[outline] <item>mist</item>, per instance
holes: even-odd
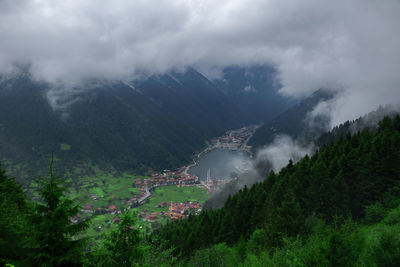
[[[396,106],[390,105],[389,105],[382,107],[381,105],[378,109],[371,112],[361,117],[352,123],[349,130],[351,134],[353,134],[359,131],[361,131],[365,128],[372,128],[372,129],[377,127],[379,122],[385,117],[387,116],[392,118],[396,115],[400,113],[400,105]]]
[[[399,103],[400,36],[398,32],[400,25],[400,2],[395,0],[379,1],[372,0],[336,1],[306,0],[302,1],[258,0],[245,1],[241,0],[226,1],[148,0],[129,1],[125,0],[107,0],[100,2],[93,0],[1,0],[0,7],[0,73],[11,72],[17,65],[28,65],[34,79],[56,84],[56,88],[70,88],[88,79],[122,80],[134,77],[139,73],[155,74],[183,70],[189,66],[199,70],[210,78],[217,77],[222,68],[232,65],[248,66],[260,64],[271,64],[277,69],[277,79],[282,86],[279,93],[291,97],[303,97],[320,88],[341,92],[314,112],[329,112],[331,127],[349,119],[354,119],[382,105]],[[60,96],[69,94],[57,92]]]
[[[286,135],[280,135],[275,138],[273,142],[258,151],[251,164],[251,168],[245,172],[239,175],[237,179],[232,180],[232,182],[224,186],[220,191],[215,193],[204,205],[204,209],[213,209],[222,207],[229,195],[232,195],[236,193],[245,186],[249,187],[257,182],[264,181],[267,177],[270,171],[278,172],[289,163],[290,160],[296,162],[306,155],[312,155],[316,149],[314,143],[304,144]]]

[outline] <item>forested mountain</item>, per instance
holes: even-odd
[[[400,115],[392,119],[387,117],[380,122],[378,128],[371,129],[367,128],[353,135],[339,136],[335,142],[323,146],[312,157],[306,156],[295,164],[291,162],[278,173],[272,172],[263,182],[254,184],[250,189],[246,187],[228,199],[222,209],[204,211],[198,216],[172,223],[155,232],[152,236],[154,242],[166,243],[168,247],[174,248],[177,254],[190,255],[197,249],[206,248],[215,244],[224,243],[230,246],[239,246],[243,242],[254,237],[262,249],[269,250],[282,246],[285,239],[298,236],[301,242],[306,241],[319,221],[338,227],[348,219],[362,222],[367,216],[377,216],[370,212],[383,212],[384,207],[393,207],[393,203],[399,204],[400,170]],[[379,221],[382,217],[377,217],[373,219]],[[345,247],[341,243],[336,246]]]
[[[333,96],[332,92],[320,89],[311,95],[277,116],[270,121],[266,121],[264,125],[258,129],[248,143],[255,148],[265,145],[273,141],[276,136],[282,134],[288,135],[294,138],[298,138],[308,140],[312,140],[316,138],[321,134],[326,131],[329,122],[328,118],[321,115],[314,118],[310,122],[308,115],[320,102],[330,100]]]
[[[330,143],[335,141],[338,137],[347,135],[348,133],[352,134],[362,130],[367,127],[372,128],[377,128],[378,124],[384,117],[388,117],[393,118],[397,115],[396,108],[392,106],[387,106],[383,107],[380,107],[376,110],[372,111],[365,115],[353,121],[347,121],[341,124],[334,127],[331,131],[325,132],[318,137],[314,142],[319,146]]]
[[[40,202],[29,200],[19,185],[0,169],[0,264],[12,263],[21,266],[130,266],[135,263],[141,266],[362,266],[398,266],[400,259],[399,255],[400,235],[400,115],[391,119],[387,117],[382,120],[377,128],[367,128],[352,135],[340,136],[332,143],[325,145],[311,157],[306,156],[296,164],[290,163],[278,173],[271,172],[264,181],[245,188],[229,198],[222,209],[205,211],[198,215],[170,223],[151,234],[146,241],[133,226],[135,220],[130,213],[123,216],[119,225],[106,237],[100,246],[85,248],[88,240],[78,235],[91,222],[71,223],[70,217],[76,215],[79,209],[66,195],[60,180],[51,173],[49,177],[40,180]]]
[[[187,71],[151,76],[131,81],[111,81],[97,80],[72,88],[55,88],[51,85],[33,80],[28,72],[22,71],[13,76],[0,78],[0,157],[7,167],[19,166],[13,170],[28,170],[28,174],[36,174],[41,170],[47,170],[48,159],[53,152],[55,159],[60,159],[57,168],[62,173],[71,168],[91,165],[120,170],[132,170],[136,172],[143,172],[150,168],[156,169],[175,168],[189,161],[194,152],[204,146],[204,142],[231,129],[257,122],[253,107],[271,103],[280,98],[275,89],[267,84],[267,80],[272,78],[272,74],[265,79],[265,89],[261,83],[257,83],[257,88],[264,90],[262,95],[271,96],[262,101],[239,104],[231,99],[232,93],[222,89],[195,70],[188,67]],[[273,109],[269,109],[270,116],[275,115],[288,104],[282,99]],[[263,76],[263,71],[252,74],[254,77]],[[27,175],[18,172],[18,177]],[[251,81],[245,81],[251,86]]]
[[[239,107],[244,108],[249,115],[252,121],[259,122],[268,122],[282,112],[286,110],[289,106],[295,103],[291,100],[276,94],[276,90],[281,87],[276,78],[276,71],[274,68],[267,66],[252,66],[247,68],[235,66],[234,66],[223,69],[222,75],[219,79],[213,80],[213,83],[225,93],[227,97]]]

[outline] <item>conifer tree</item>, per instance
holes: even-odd
[[[35,204],[30,220],[33,228],[32,243],[34,244],[30,258],[34,265],[39,266],[80,266],[83,249],[86,239],[79,238],[79,234],[88,226],[88,221],[83,221],[76,223],[71,223],[71,217],[75,216],[80,212],[80,207],[74,204],[73,200],[66,197],[65,190],[61,185],[60,179],[54,175],[52,167],[50,167],[50,176],[41,178],[39,182],[40,184],[39,193],[41,198],[41,202]]]
[[[0,265],[2,266],[8,263],[13,263],[19,266],[23,266],[27,264],[25,261],[27,250],[27,239],[26,237],[30,235],[30,228],[27,220],[27,216],[29,209],[29,202],[21,187],[13,178],[9,178],[2,169],[0,164]]]
[[[103,266],[133,266],[140,261],[143,257],[143,252],[140,243],[141,239],[138,230],[134,227],[135,223],[134,217],[127,212],[122,218],[116,230],[112,231],[109,237],[107,237],[104,243],[104,248],[105,246],[107,256],[107,260],[102,264],[106,264]]]

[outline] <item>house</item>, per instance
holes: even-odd
[[[147,215],[146,218],[148,220],[153,220],[151,221],[158,220],[158,217],[156,215],[150,214],[152,215]]]
[[[92,212],[93,207],[92,206],[90,203],[86,203],[86,204],[82,209],[83,212],[87,213]]]
[[[90,203],[86,203],[86,205],[82,208],[86,210],[91,210],[92,209],[92,205]]]
[[[112,204],[112,206],[111,204],[108,208],[108,211],[113,212],[114,212],[118,209],[117,208],[116,206]]]
[[[96,215],[103,214],[106,212],[100,207],[96,209],[94,214]]]

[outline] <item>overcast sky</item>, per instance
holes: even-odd
[[[156,73],[192,66],[202,71],[210,77],[223,67],[234,64],[247,65],[268,63],[276,66],[283,87],[280,93],[296,97],[306,95],[322,87],[342,90],[340,94],[333,102],[321,104],[315,112],[332,113],[332,124],[355,118],[381,105],[397,104],[400,100],[400,0],[202,0],[49,0],[0,0],[0,72],[7,72],[16,64],[30,64],[32,72],[38,80],[79,82],[82,78],[97,77],[114,79],[127,77],[142,71]]]

